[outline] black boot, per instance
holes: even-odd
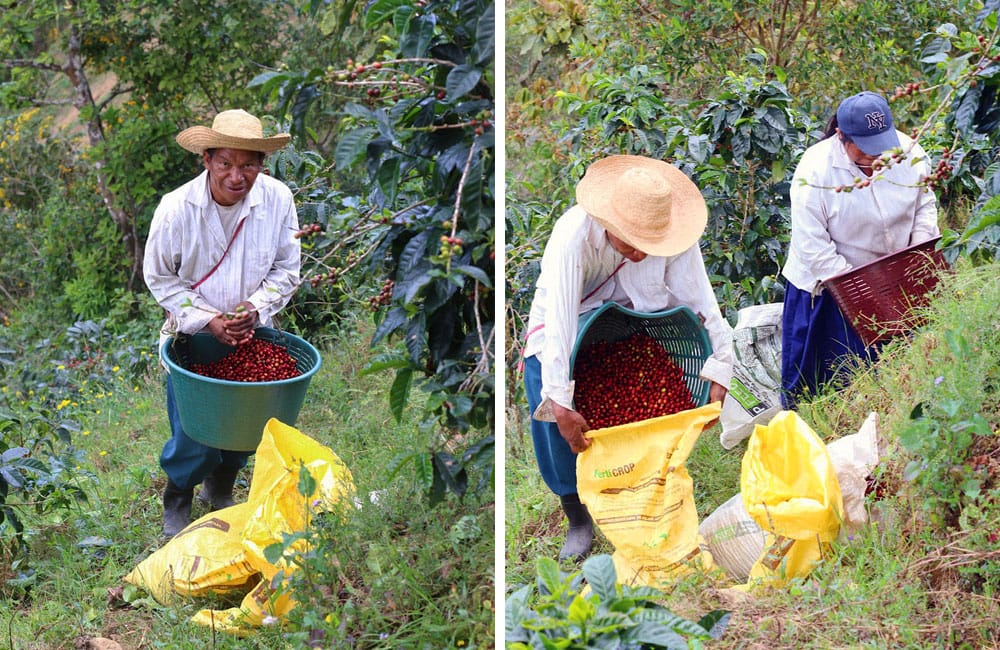
[[[205,478],[198,496],[199,500],[206,504],[214,511],[235,505],[233,490],[238,470],[229,468],[217,467],[210,475]]]
[[[561,504],[569,522],[569,527],[564,544],[559,554],[559,560],[581,560],[589,554],[593,540],[593,523],[586,506],[579,499],[578,494],[574,493],[560,497]]]
[[[183,530],[190,522],[190,518],[193,493],[193,488],[183,489],[178,487],[168,478],[166,487],[163,494],[163,505],[164,509],[163,522],[163,534],[168,540]]]

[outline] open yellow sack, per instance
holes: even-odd
[[[795,411],[780,411],[766,426],[756,425],[743,458],[741,472],[741,492],[746,511],[766,533],[764,551],[751,570],[744,589],[762,584],[783,585],[790,579],[807,575],[828,550],[831,542],[836,538],[844,516],[843,501],[836,473],[826,446]]]
[[[250,503],[243,503],[204,515],[175,536],[163,547],[145,559],[125,577],[125,581],[142,588],[162,604],[173,603],[179,596],[198,597],[240,589],[247,589],[259,579],[258,572],[247,560],[239,534],[252,510]]]
[[[296,568],[280,559],[276,566],[266,560],[263,550],[271,544],[283,541],[283,534],[306,530],[315,514],[333,510],[338,504],[351,502],[354,492],[353,479],[348,468],[334,452],[299,431],[272,418],[267,422],[258,448],[247,502],[205,515],[190,525],[133,569],[124,580],[148,591],[159,603],[169,603],[178,595],[193,596],[234,591],[247,592],[240,606],[225,610],[200,610],[191,621],[234,633],[241,633],[249,627],[259,626],[266,616],[280,617],[290,612],[296,603],[287,590],[275,595],[269,587],[280,570],[287,576]],[[299,482],[303,466],[316,482],[314,492],[305,496],[299,493]],[[305,551],[307,542],[301,538],[292,547],[295,551]]]
[[[613,560],[620,582],[632,585],[645,585],[661,588],[668,586],[674,577],[696,567],[706,568],[712,565],[711,556],[701,550],[698,516],[693,497],[693,482],[684,464],[704,426],[720,416],[721,403],[714,403],[675,414],[589,432],[592,445],[577,456],[577,480],[580,499],[587,506],[596,525],[614,546]]]

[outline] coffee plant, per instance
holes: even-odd
[[[541,556],[537,561],[537,582],[517,588],[506,600],[505,637],[508,650],[527,650],[537,648],[612,648],[685,650],[702,647],[708,642],[721,637],[729,623],[730,613],[719,610],[713,611],[695,622],[677,616],[658,603],[665,595],[649,586],[633,587],[619,582],[611,555],[601,554],[587,558],[579,571],[564,573],[555,560]]]
[[[977,262],[987,262],[1000,256],[1000,173],[997,157],[1000,153],[1000,70],[1000,36],[998,32],[999,1],[985,2],[975,22],[975,30],[963,31],[949,22],[919,39],[921,65],[928,81],[915,87],[896,89],[894,108],[924,94],[933,99],[935,110],[921,127],[920,140],[930,155],[938,161],[931,182],[948,217],[955,211],[972,212],[968,220],[948,218],[943,228],[943,241],[951,248],[945,252],[951,260],[961,254]],[[935,119],[940,112],[944,119]]]
[[[965,504],[983,498],[989,499],[987,487],[994,487],[988,473],[972,461],[983,441],[990,439],[994,434],[977,401],[981,401],[981,395],[956,392],[944,375],[935,379],[931,395],[913,407],[909,420],[901,431],[899,440],[903,447],[912,457],[904,469],[903,478],[922,487],[926,495],[922,506],[941,527],[954,527]],[[959,332],[946,330],[944,337],[948,356],[955,363],[973,363],[973,345]]]
[[[372,343],[399,341],[399,351],[378,356],[368,370],[395,372],[389,407],[398,419],[417,387],[424,392],[425,427],[440,427],[464,438],[469,430],[488,431],[489,445],[472,444],[469,449],[492,457],[492,430],[494,422],[493,350],[494,332],[494,128],[492,78],[494,31],[494,4],[480,0],[411,2],[402,0],[377,0],[367,4],[361,19],[366,30],[386,29],[393,33],[367,61],[348,59],[326,67],[268,72],[253,81],[287,119],[294,136],[304,136],[312,124],[310,111],[325,94],[347,96],[332,165],[341,175],[356,171],[357,196],[325,190],[315,193],[309,209],[326,234],[311,236],[304,276],[315,302],[335,304],[339,296],[326,293],[341,282],[357,282],[364,304],[373,309],[376,327]],[[426,488],[434,495],[442,486],[461,495],[465,467],[464,456],[437,449],[412,456]],[[318,186],[337,187],[337,182],[320,180]]]
[[[779,273],[788,239],[788,188],[796,160],[820,128],[819,124],[795,108],[780,71],[770,68],[763,54],[753,53],[743,62],[751,71],[745,74],[729,73],[721,82],[721,92],[711,99],[692,102],[671,101],[662,92],[666,72],[655,66],[636,66],[623,75],[595,73],[591,98],[564,95],[565,111],[580,118],[571,135],[577,146],[575,173],[581,174],[586,164],[609,153],[632,153],[667,160],[684,171],[699,187],[711,212],[701,248],[725,313],[732,318],[744,306],[780,300],[784,290]]]

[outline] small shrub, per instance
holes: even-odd
[[[650,587],[632,587],[619,584],[611,555],[594,555],[584,562],[580,571],[565,574],[551,558],[540,558],[537,562],[537,585],[525,585],[509,596],[506,605],[506,639],[509,650],[529,650],[533,648],[583,648],[684,649],[701,647],[701,642],[720,638],[729,622],[730,613],[718,610],[709,613],[696,623],[675,615],[656,602],[665,595]],[[584,578],[589,586],[589,591],[584,588]]]

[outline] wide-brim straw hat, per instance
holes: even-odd
[[[591,164],[576,188],[576,201],[592,218],[609,232],[640,251],[652,256],[671,256],[685,251],[698,241],[706,228],[708,212],[707,206],[698,188],[681,170],[666,162],[642,156],[628,155],[613,155]]]
[[[200,154],[207,149],[225,148],[270,153],[285,146],[290,140],[290,134],[284,133],[264,138],[261,120],[240,108],[218,113],[213,121],[212,127],[198,126],[189,127],[178,134],[176,140],[180,146],[189,151]]]

